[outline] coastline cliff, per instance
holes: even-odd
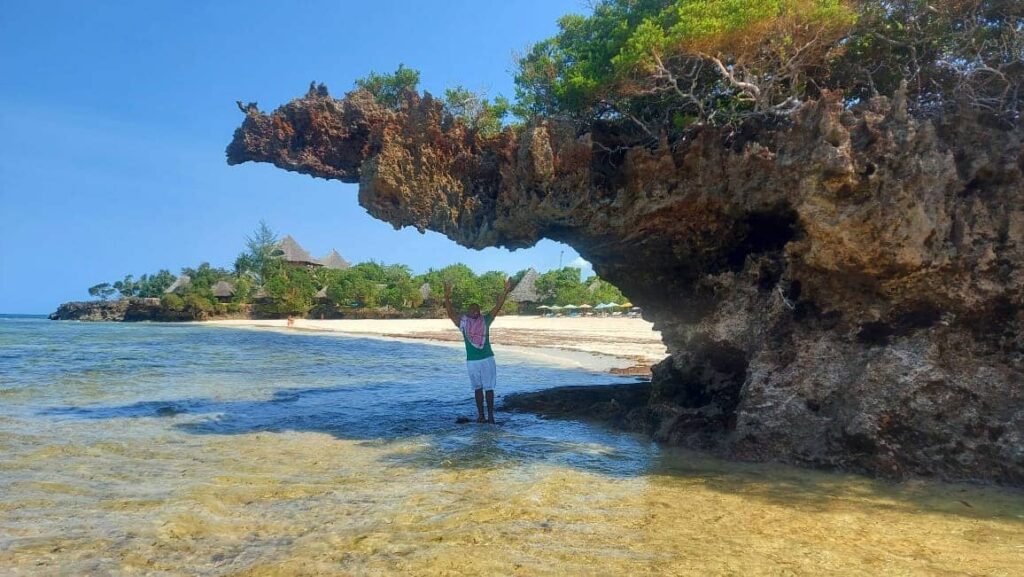
[[[483,136],[445,113],[438,99],[410,94],[398,109],[382,106],[363,90],[335,100],[324,90],[313,90],[268,115],[251,106],[227,150],[228,163],[268,162],[286,170],[359,185],[358,202],[374,216],[399,227],[436,231],[467,247],[523,248],[545,237],[572,245],[605,278],[619,286],[660,330],[672,356],[657,366],[643,412],[655,439],[742,459],[771,460],[863,471],[894,478],[913,474],[1024,485],[1024,135],[1020,127],[995,125],[967,109],[926,119],[909,115],[901,98],[879,97],[850,108],[832,92],[800,106],[784,124],[698,129],[683,141],[643,144],[624,126],[596,120],[584,131],[551,119]]]
[[[110,322],[155,321],[186,320],[188,319],[169,318],[167,313],[161,305],[160,299],[152,298],[125,298],[127,299],[90,301],[75,301],[61,304],[55,312],[49,315],[49,320],[71,320],[97,322],[105,321]]]

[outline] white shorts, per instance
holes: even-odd
[[[468,372],[471,386],[474,391],[481,389],[492,392],[496,384],[496,365],[494,356],[484,359],[467,361]]]

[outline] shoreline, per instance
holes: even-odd
[[[651,366],[662,360],[668,353],[653,325],[641,319],[592,317],[572,318],[556,318],[516,316],[498,317],[492,330],[494,349],[524,356],[553,365],[605,372],[619,376],[649,376]],[[322,320],[295,319],[293,327],[287,327],[287,320],[218,319],[194,323],[199,325],[252,330],[267,330],[283,334],[322,334],[462,348],[461,336],[448,319],[376,319]]]

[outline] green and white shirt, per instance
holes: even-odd
[[[483,314],[483,318],[485,326],[484,342],[482,347],[478,347],[472,343],[467,333],[467,323],[472,321],[468,316],[463,316],[459,327],[463,337],[467,355],[467,361],[473,361],[486,359],[494,356],[490,341],[489,328],[494,319],[490,314]]]

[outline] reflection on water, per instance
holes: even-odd
[[[500,415],[502,426],[455,425],[454,418],[474,412],[457,349],[327,336],[304,336],[186,326],[85,324],[0,319],[0,574],[305,575],[441,574],[602,575],[1024,575],[1024,495],[1013,490],[919,482],[897,486],[862,478],[772,466],[727,463],[686,452],[659,449],[645,440],[578,423],[545,421],[529,415]],[[505,355],[499,362],[500,392],[609,381],[606,376],[539,366]]]

